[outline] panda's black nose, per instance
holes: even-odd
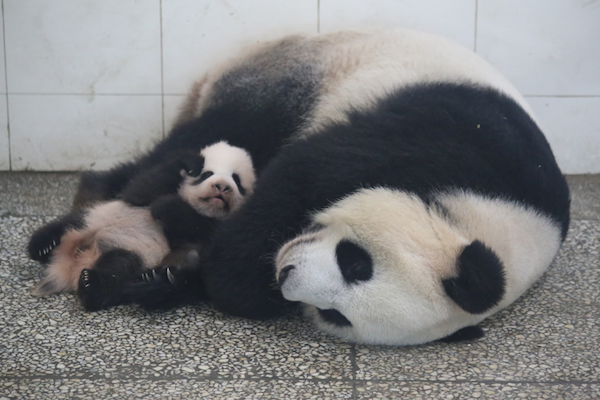
[[[293,265],[288,265],[283,268],[282,269],[279,274],[278,283],[280,287],[284,284],[285,281],[288,277],[291,270],[295,269],[295,266]]]

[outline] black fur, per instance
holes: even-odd
[[[361,281],[365,281],[371,279],[373,272],[373,263],[370,255],[361,247],[347,240],[341,240],[336,247],[336,258],[338,265],[346,283],[357,283]]]
[[[478,339],[484,336],[484,333],[482,328],[478,326],[469,326],[462,328],[450,335],[439,340],[442,342],[449,343],[453,343],[463,341],[473,340]]]
[[[69,214],[40,228],[34,232],[28,244],[28,253],[30,258],[43,264],[47,264],[53,251],[60,243],[63,235],[70,229],[81,229],[85,227],[85,217],[88,213],[83,210],[77,210]]]
[[[477,240],[464,248],[457,260],[457,276],[441,281],[447,295],[451,298],[462,308],[469,313],[476,314],[484,313],[499,303],[505,293],[505,285],[504,268],[498,256],[481,242]]]
[[[161,197],[152,203],[150,208],[152,216],[155,220],[161,223],[164,234],[172,251],[191,244],[200,245],[207,245],[209,242],[216,224],[216,219],[201,215],[178,195],[168,195]]]
[[[445,83],[417,85],[397,91],[368,112],[355,112],[348,123],[331,126],[324,131],[283,148],[261,173],[253,195],[237,213],[223,222],[216,234],[210,257],[185,276],[189,285],[175,292],[168,284],[153,288],[158,293],[170,293],[169,304],[177,304],[177,296],[187,299],[196,287],[204,289],[219,308],[231,314],[252,318],[269,318],[287,313],[292,304],[283,299],[275,283],[273,259],[280,245],[298,234],[310,224],[310,213],[324,208],[359,188],[385,186],[414,193],[428,203],[436,193],[461,189],[514,201],[533,208],[553,218],[561,227],[564,238],[569,224],[569,194],[565,179],[557,166],[547,141],[533,120],[512,100],[494,90],[465,85]],[[280,128],[278,107],[272,113],[240,116],[241,121],[254,121],[250,134],[261,131],[261,147],[276,151],[287,138],[288,130],[279,133],[271,129]],[[233,127],[232,116],[213,121],[211,117],[202,117],[194,123],[201,127],[208,118],[216,124],[213,130],[223,140],[236,139],[229,144],[244,146],[247,140],[239,140],[244,131]],[[254,158],[254,146],[248,149]],[[220,126],[232,127],[221,131]]]
[[[322,319],[325,321],[340,327],[345,327],[352,326],[352,323],[342,314],[338,311],[334,309],[323,310],[319,309],[318,308],[318,312]]]
[[[197,153],[193,152],[181,152],[172,156],[172,158],[163,162],[156,166],[140,173],[134,176],[118,195],[117,197],[132,205],[141,207],[150,205],[153,201],[158,199],[162,196],[176,193],[183,180],[181,171],[190,176],[197,176],[201,173],[204,163],[204,158]]]
[[[138,255],[130,251],[119,249],[114,249],[102,254],[94,265],[93,269],[87,269],[83,270],[80,276],[77,293],[80,300],[85,309],[89,311],[94,311],[129,302],[123,290],[124,285],[138,280],[144,270],[142,261]]]

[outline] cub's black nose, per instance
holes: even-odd
[[[293,265],[287,265],[280,271],[278,281],[280,288],[288,277],[291,270],[295,269],[295,266]]]

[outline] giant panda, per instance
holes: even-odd
[[[65,291],[75,292],[86,310],[97,310],[128,302],[127,296],[122,289],[126,283],[143,277],[147,280],[151,270],[162,263],[169,264],[185,262],[190,251],[198,252],[198,247],[207,245],[217,220],[224,218],[237,209],[252,192],[255,179],[251,158],[246,151],[221,141],[206,147],[199,153],[181,151],[166,161],[132,179],[119,195],[119,199],[101,202],[89,207],[80,208],[40,228],[32,235],[28,247],[29,257],[46,265],[43,278],[33,290],[33,294],[41,297]]]
[[[348,340],[368,344],[409,345],[438,340],[453,341],[481,337],[479,322],[514,302],[548,267],[566,236],[569,223],[569,190],[549,146],[524,98],[501,74],[474,53],[447,39],[408,30],[368,30],[317,35],[292,36],[260,45],[207,73],[194,87],[172,133],[145,157],[82,181],[79,199],[105,198],[138,173],[157,162],[169,148],[201,146],[205,141],[224,140],[248,150],[259,173],[254,193],[237,212],[218,226],[207,252],[190,265],[160,267],[150,282],[134,282],[125,289],[133,301],[148,309],[160,309],[207,297],[222,311],[247,318],[264,319],[278,317],[300,307],[317,328]]]

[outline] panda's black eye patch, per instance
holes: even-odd
[[[325,310],[317,309],[322,319],[327,322],[341,327],[348,326],[352,326],[352,323],[342,314],[338,311],[334,309],[329,309]]]
[[[245,196],[246,192],[245,188],[242,186],[240,178],[238,174],[234,173],[233,175],[232,173],[232,178],[236,184],[241,195],[244,196]]]
[[[201,183],[213,175],[215,174],[211,171],[204,171],[197,180],[192,183],[195,185],[197,185]]]
[[[356,283],[360,281],[365,281],[371,279],[373,272],[373,263],[370,255],[361,247],[347,240],[341,240],[336,247],[336,256],[337,262],[344,279],[348,283]]]

